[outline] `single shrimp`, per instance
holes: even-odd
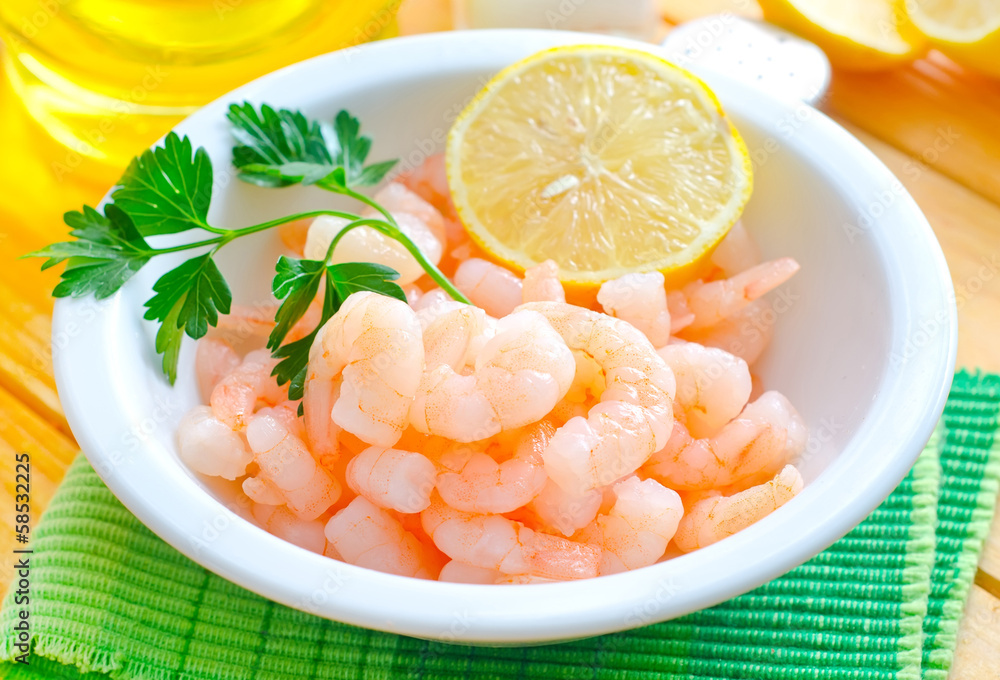
[[[298,402],[286,400],[272,407],[262,407],[256,411],[255,416],[260,416],[267,415],[273,417],[279,422],[291,433],[300,439],[305,439],[305,430],[303,421],[298,416]]]
[[[770,343],[777,315],[767,300],[758,299],[741,310],[711,326],[697,330],[682,330],[679,336],[685,340],[709,347],[716,347],[741,358],[750,366],[756,362]]]
[[[781,465],[806,448],[807,430],[803,421],[789,401],[778,392],[769,391],[745,407],[739,415],[711,437],[694,439],[681,422],[675,424],[674,431],[665,447],[655,453],[643,467],[643,471],[670,488],[681,490],[704,490],[732,485],[770,466]]]
[[[474,304],[482,308],[491,316],[498,318],[508,315],[522,302],[522,282],[518,277],[506,269],[491,262],[477,258],[465,259],[458,265],[453,278],[455,286]]]
[[[739,415],[748,402],[752,387],[752,382],[748,366],[745,361],[721,349],[704,347],[696,343],[678,342],[659,348],[658,353],[672,370],[676,381],[676,393],[674,405],[674,416],[683,422],[692,436],[697,438],[711,436],[727,423]]]
[[[339,455],[338,439],[341,429],[334,421],[331,414],[334,404],[339,400],[342,382],[341,375],[319,377],[319,371],[307,373],[307,377],[316,376],[306,380],[302,403],[305,428],[305,438],[314,456],[319,460],[330,461],[336,459]],[[308,370],[312,371],[311,363]]]
[[[671,315],[693,315],[686,329],[694,331],[712,326],[740,311],[748,305],[788,280],[800,267],[794,259],[785,257],[758,265],[728,278],[709,282],[697,281],[687,285],[680,291],[681,295],[668,295]]]
[[[326,524],[325,536],[342,560],[350,564],[388,573],[426,579],[434,579],[437,575],[436,561],[431,551],[401,525],[389,512],[375,505],[359,495],[348,505],[333,516]]]
[[[327,470],[317,464],[303,442],[288,430],[278,418],[268,414],[255,416],[250,422],[246,431],[247,442],[260,469],[258,476],[244,481],[244,490],[254,501],[263,502],[265,492],[269,495],[276,489],[281,491],[289,509],[300,519],[309,520],[316,519],[338,500],[341,489],[337,480],[331,476]],[[270,487],[262,483],[266,480],[274,486]]]
[[[497,322],[495,336],[488,341],[476,358],[474,373],[462,376],[447,364],[440,364],[425,373],[410,410],[410,423],[418,432],[438,435],[464,443],[487,438],[507,429],[517,428],[542,419],[569,390],[575,371],[575,360],[565,342],[538,313],[527,311],[509,315]]]
[[[597,516],[602,504],[603,492],[598,489],[590,489],[578,495],[569,494],[549,478],[541,491],[531,502],[528,508],[548,531],[560,533],[568,537],[590,524]]]
[[[210,406],[199,405],[187,412],[178,425],[177,430],[178,454],[182,461],[191,469],[201,474],[234,480],[245,474],[247,466],[253,459],[253,455],[240,435],[215,417]]]
[[[450,558],[480,568],[495,570],[505,574],[529,574],[562,580],[593,577],[597,575],[601,552],[599,547],[577,543],[563,538],[532,531],[522,524],[498,515],[486,515],[463,512],[447,506],[435,492],[430,507],[421,513],[422,525],[437,547]]]
[[[727,277],[749,270],[761,262],[761,255],[758,247],[741,221],[737,221],[716,248],[711,257],[712,264],[722,270]]]
[[[603,550],[600,574],[605,575],[635,569],[653,564],[663,556],[669,542],[674,535],[683,514],[683,507],[680,495],[652,479],[640,481],[638,477],[631,476],[613,485],[614,503],[608,513],[598,516],[596,521],[581,531],[575,539],[601,546]]]
[[[346,469],[346,482],[352,490],[380,507],[404,513],[417,513],[429,506],[431,493],[434,488],[437,471],[434,464],[420,453],[380,447],[369,447],[350,460]]]
[[[400,242],[368,226],[355,227],[341,238],[330,259],[331,263],[372,262],[390,267],[399,273],[398,284],[403,285],[414,282],[424,274],[424,269]],[[441,259],[443,247],[431,228],[418,218],[408,213],[391,213],[402,233],[410,238],[428,260],[436,265]],[[325,215],[314,219],[309,229],[303,255],[308,259],[323,260],[333,239],[351,221],[345,218]]]
[[[326,539],[324,533],[324,522],[317,520],[302,520],[285,508],[272,505],[263,505],[255,503],[252,509],[252,515],[255,521],[266,531],[282,539],[312,552],[323,554],[326,544]]]
[[[583,352],[592,357],[604,372],[606,385],[599,402],[589,409],[587,418],[573,417],[556,431],[543,454],[545,468],[550,478],[568,493],[579,497],[587,490],[604,486],[635,471],[656,451],[666,445],[673,423],[672,406],[675,390],[673,374],[643,334],[629,324],[609,316],[566,303],[528,303],[518,309],[537,311],[548,321],[571,349]]]
[[[738,532],[763,518],[789,501],[803,489],[803,480],[797,469],[791,465],[786,465],[772,480],[730,496],[718,496],[701,500],[695,503],[680,521],[677,531],[673,538],[675,545],[684,552],[690,552],[709,545]]]
[[[558,265],[552,260],[548,260],[526,270],[522,284],[522,303],[547,301],[556,302],[565,302],[566,298],[564,289],[558,277]]]
[[[442,472],[437,479],[437,490],[444,502],[453,508],[467,512],[497,514],[510,512],[529,503],[544,488],[547,478],[540,455],[556,429],[550,422],[542,421],[521,430],[513,432],[512,437],[519,439],[512,457],[499,463],[487,453],[473,453],[459,472]]]
[[[242,483],[242,488],[245,494],[256,504],[264,506],[279,506],[283,505],[287,502],[284,494],[280,488],[263,475],[258,475],[245,478]]]
[[[242,431],[255,410],[257,403],[261,401],[272,406],[286,400],[287,396],[285,389],[281,388],[271,373],[277,362],[265,348],[248,353],[239,366],[222,379],[213,389],[210,398],[210,405],[215,416],[233,430]]]
[[[197,343],[195,365],[200,394],[203,401],[208,401],[215,386],[240,365],[241,359],[227,340],[219,337],[204,337]]]
[[[424,352],[421,329],[414,311],[402,301],[367,291],[352,294],[320,330],[311,348],[305,386],[304,409],[307,415],[306,426],[314,433],[309,440],[326,436],[323,432],[331,427],[325,421],[331,418],[336,425],[372,445],[390,447],[397,442],[406,425],[410,408],[424,370]],[[326,411],[329,402],[333,407]]]
[[[425,367],[430,369],[442,364],[449,365],[454,371],[460,371],[465,367],[472,364],[485,345],[496,333],[496,321],[480,308],[449,299],[438,304],[420,309],[416,314],[422,329],[425,354]]]
[[[598,291],[597,298],[605,313],[630,323],[643,333],[656,348],[666,345],[670,338],[671,330],[671,317],[668,307],[664,276],[659,272],[630,273],[613,280],[605,282]]]
[[[455,560],[451,560],[444,565],[437,580],[445,582],[476,584],[493,584],[497,579],[501,577],[501,573],[496,570],[472,566]]]

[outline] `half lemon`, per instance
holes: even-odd
[[[550,258],[557,262],[563,282],[586,290],[629,272],[660,270],[672,281],[694,275],[742,212],[752,189],[752,168],[746,146],[709,89],[697,77],[650,53],[604,45],[556,47],[514,64],[495,77],[462,112],[449,133],[446,154],[448,179],[457,211],[473,240],[492,256],[520,271]]]

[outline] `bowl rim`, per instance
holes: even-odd
[[[310,553],[274,537],[236,515],[202,490],[176,504],[176,493],[199,487],[186,483],[157,456],[121,457],[113,444],[121,432],[113,405],[128,394],[127,367],[114,349],[116,327],[136,311],[123,309],[121,291],[96,309],[87,298],[58,300],[52,321],[55,378],[68,421],[85,454],[110,489],[139,520],[176,549],[212,571],[269,599],[338,621],[403,635],[465,643],[506,644],[555,642],[623,630],[680,616],[738,595],[797,566],[844,535],[876,507],[902,479],[929,438],[943,410],[953,375],[957,346],[957,312],[947,263],[926,219],[905,189],[868,236],[882,244],[878,251],[897,300],[902,326],[893,330],[892,348],[897,350],[918,331],[918,321],[931,314],[944,315],[940,331],[900,367],[882,378],[874,412],[842,454],[784,510],[713,546],[652,567],[598,579],[515,588],[420,581],[359,568]],[[280,85],[320,83],[330,73],[378,72],[396,64],[429,66],[457,56],[502,67],[534,51],[562,44],[595,43],[621,45],[656,52],[657,46],[605,36],[530,29],[500,29],[411,36],[349,48],[288,66],[235,89],[185,119],[173,129],[197,140],[199,127],[211,130],[231,100],[261,101],[261,95]],[[826,154],[839,181],[857,189],[899,181],[863,144],[823,114],[816,110],[797,130],[791,145]],[[695,71],[716,90],[725,107],[727,99],[753,101],[750,119],[775,120],[795,106],[719,76]],[[227,528],[210,544],[196,538],[207,521],[224,517]],[[880,432],[900,432],[879,456],[864,456]],[[83,316],[94,317],[68,343],[54,342]],[[894,259],[886,244],[905,229],[910,238]],[[789,544],[782,539],[804,526],[810,528]]]

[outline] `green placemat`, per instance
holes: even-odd
[[[120,505],[81,456],[73,465],[34,534],[31,568],[32,653],[29,666],[8,661],[0,666],[2,678],[115,678],[255,680],[406,678],[446,679],[577,678],[763,678],[940,679],[946,675],[964,602],[993,509],[997,487],[997,415],[1000,404],[1000,376],[958,373],[940,429],[905,480],[869,518],[828,550],[780,578],[736,599],[678,620],[564,645],[499,649],[453,646],[369,631],[319,619],[260,598],[199,567],[159,540]],[[12,634],[18,611],[10,592],[0,615],[0,658],[10,660],[18,654]]]

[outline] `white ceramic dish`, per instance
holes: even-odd
[[[748,142],[756,164],[755,192],[744,218],[766,256],[791,255],[803,266],[774,304],[778,331],[759,368],[766,385],[785,392],[807,420],[813,435],[801,465],[808,486],[790,504],[745,531],[701,551],[634,572],[578,582],[514,587],[462,585],[414,580],[361,569],[310,553],[270,536],[228,508],[177,459],[172,431],[184,411],[196,402],[192,342],[182,352],[178,385],[167,386],[153,348],[153,329],[139,313],[153,282],[170,263],[156,261],[109,301],[60,300],[54,318],[55,369],[61,399],[74,432],[91,462],[119,499],[159,536],[209,569],[274,600],[343,622],[415,636],[471,643],[536,643],[591,636],[672,618],[740,594],[808,559],[851,529],[887,495],[909,468],[942,412],[955,360],[956,320],[951,283],[943,255],[923,215],[887,169],[851,135],[809,106],[775,102],[746,86],[705,75]],[[508,64],[550,45],[625,40],[550,31],[483,31],[432,35],[381,42],[320,57],[258,79],[197,112],[176,129],[207,148],[217,171],[211,218],[218,225],[236,227],[333,201],[324,191],[303,189],[265,190],[234,181],[229,166],[231,143],[224,114],[227,103],[249,99],[329,118],[342,107],[352,111],[375,140],[372,159],[395,157],[414,163],[441,147],[450,122],[486,79]],[[272,233],[222,252],[238,302],[261,300],[269,285],[277,241]]]

